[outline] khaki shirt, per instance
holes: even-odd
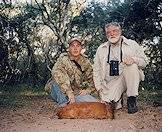
[[[106,42],[102,44],[98,47],[94,60],[93,75],[93,77],[96,89],[98,90],[106,86],[107,81],[109,81],[115,78],[115,76],[109,76],[109,67],[110,69],[108,62],[107,64],[108,56],[109,47],[110,43],[108,42]],[[142,48],[143,47],[140,47],[138,43],[130,39],[128,39],[123,36],[122,37],[123,40],[122,45],[122,49],[123,57],[121,58],[131,57],[133,58],[135,62],[138,66],[139,68],[140,76],[141,80],[144,80],[144,75],[142,69],[147,65],[148,61],[148,60]],[[123,67],[124,69],[124,66],[121,66],[121,72]]]
[[[73,60],[68,53],[62,53],[55,64],[52,70],[52,77],[50,81],[48,82],[46,87],[50,87],[52,83],[51,82],[55,80],[59,85],[64,94],[71,94],[78,95],[80,90],[85,89],[87,89],[89,93],[95,90],[93,80],[92,74],[93,76],[92,67],[92,66],[88,58],[82,55],[81,56],[78,61],[77,61],[79,65],[80,65],[83,72],[83,74],[81,71],[72,60]],[[45,88],[47,89],[49,88]]]

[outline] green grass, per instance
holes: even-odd
[[[47,96],[47,94],[44,90],[44,86],[35,87],[33,88],[28,85],[24,84],[23,85],[19,85],[12,87],[0,87],[0,107],[22,107],[26,105],[29,105],[30,100],[36,98],[34,97],[42,99],[42,97]],[[141,104],[147,103],[152,104],[152,102],[158,100],[162,100],[162,89],[144,89],[145,90],[140,89],[138,99]]]
[[[142,88],[139,92],[138,100],[141,102],[145,102],[146,103],[151,104],[155,101],[160,101],[162,98],[162,88],[161,90],[157,89],[159,90],[154,89],[146,90],[148,89],[142,90]]]
[[[47,96],[47,94],[44,90],[44,87],[42,86],[33,88],[27,85],[16,85],[18,86],[10,87],[12,86],[8,87],[4,87],[2,88],[1,86],[0,93],[0,107],[22,107],[26,105],[28,105],[29,102],[27,101],[34,97],[38,97]]]
[[[34,87],[34,88],[30,86],[25,84],[20,84],[22,85],[10,86],[1,88],[3,87],[1,87],[0,91],[0,95],[12,94],[15,95],[44,95],[45,94],[44,87],[45,86],[40,86]]]

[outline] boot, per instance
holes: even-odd
[[[127,103],[128,113],[131,114],[135,113],[139,110],[138,109],[136,105],[136,97],[135,96],[131,96],[127,98]]]

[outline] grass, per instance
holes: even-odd
[[[44,90],[44,88],[43,86],[35,87],[33,88],[25,84],[23,85],[19,85],[12,87],[5,87],[0,89],[0,107],[22,107],[26,105],[29,105],[30,99],[37,98],[39,97],[41,99],[43,97],[47,96],[47,94]],[[140,89],[138,99],[141,104],[147,103],[151,104],[154,101],[158,100],[162,100],[162,89],[154,90],[156,89],[148,89],[150,90],[144,89]]]
[[[143,103],[151,104],[151,106],[153,102],[156,101],[162,101],[162,89],[160,90],[161,89],[155,90],[157,89],[152,89],[146,90],[148,89],[142,90],[142,88],[139,92],[138,100]]]
[[[28,99],[29,100],[34,97],[38,97],[47,96],[46,92],[44,91],[44,87],[42,86],[33,88],[27,85],[16,85],[18,86],[10,87],[12,86],[8,87],[4,87],[2,88],[1,86],[0,93],[0,107],[22,107],[26,105],[29,105]]]

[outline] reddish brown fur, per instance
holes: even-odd
[[[113,119],[114,115],[113,111],[109,105],[106,106],[104,103],[96,102],[79,102],[81,103],[76,103],[68,104],[67,106],[63,107],[62,107],[58,110],[57,114],[60,119],[86,119],[90,118],[97,119],[106,119],[108,118]]]

